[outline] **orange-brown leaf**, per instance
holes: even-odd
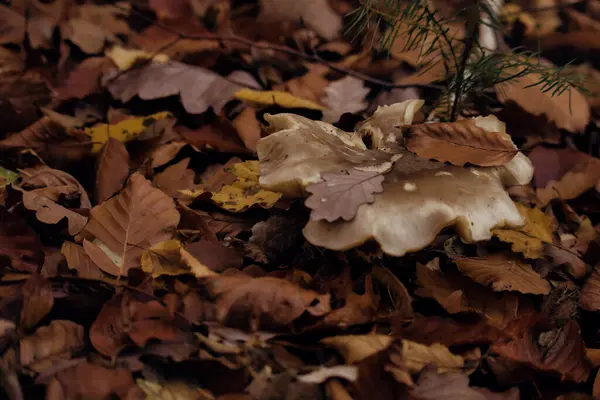
[[[100,153],[97,158],[96,171],[95,199],[98,204],[102,203],[122,188],[129,174],[129,154],[124,144],[120,141],[111,137],[102,148]]]
[[[409,150],[423,157],[449,163],[460,166],[468,163],[481,166],[497,166],[506,164],[517,154],[518,150],[508,135],[500,132],[491,132],[479,127],[472,119],[450,123],[431,123],[412,125],[406,144]]]

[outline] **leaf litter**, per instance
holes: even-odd
[[[598,102],[593,93],[574,91],[553,97],[533,87],[530,75],[485,91],[483,97],[496,97],[493,105],[483,101],[452,122],[439,120],[437,84],[444,84],[442,75],[421,70],[414,54],[394,47],[389,55],[373,44],[382,31],[371,27],[365,41],[347,39],[345,15],[357,5],[351,1],[255,1],[250,5],[222,0],[114,2],[35,1],[0,4],[0,316],[0,397],[11,399],[292,399],[442,399],[593,398],[598,395],[600,284]],[[600,2],[592,0],[574,5],[542,1],[543,12],[528,12],[529,2],[508,2],[505,36],[525,45],[537,34],[545,56],[560,67],[568,62],[555,49],[597,51]],[[439,11],[462,18],[455,3],[435,4]],[[597,73],[592,63],[563,67],[582,69],[591,80]]]

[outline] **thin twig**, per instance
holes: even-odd
[[[271,43],[262,43],[251,40],[244,37],[232,34],[221,35],[209,34],[199,34],[195,35],[185,34],[179,31],[152,19],[133,9],[129,10],[148,22],[172,34],[177,35],[179,39],[196,40],[211,40],[223,43],[230,42],[241,44],[255,49],[268,50],[302,58],[311,61],[325,65],[332,70],[352,76],[367,82],[387,88],[408,88],[415,87],[442,90],[444,86],[432,84],[422,84],[418,83],[412,84],[396,84],[383,80],[349,69],[337,66],[323,59],[316,54],[308,54],[302,51],[296,50],[287,46]],[[119,4],[114,6],[120,8]]]

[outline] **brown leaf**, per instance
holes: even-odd
[[[179,221],[179,214],[172,199],[156,188],[139,173],[134,173],[129,179],[124,189],[116,196],[91,210],[89,222],[83,232],[84,236],[93,239],[93,244],[100,247],[110,257],[120,274],[124,274],[130,268],[139,266],[139,258],[143,250],[151,247],[156,244],[171,238]],[[102,261],[88,252],[91,259],[100,267]]]
[[[342,219],[348,221],[354,218],[359,207],[363,204],[373,203],[375,199],[374,193],[379,193],[383,191],[382,183],[385,177],[379,172],[375,171],[363,171],[353,168],[347,171],[331,173],[324,173],[321,175],[323,182],[314,183],[305,189],[312,194],[305,200],[305,205],[312,209],[311,215],[311,219],[316,220],[324,220],[332,222],[338,219]]]
[[[526,364],[533,368],[543,371],[552,371],[560,374],[561,378],[578,382],[586,381],[589,375],[591,366],[586,356],[584,343],[580,335],[578,323],[571,319],[564,327],[550,330],[542,331],[539,336],[530,331],[525,332],[519,337],[503,343],[499,342],[492,346],[491,350],[511,360]]]
[[[236,130],[240,138],[243,142],[247,149],[251,150],[252,152],[256,152],[256,146],[261,137],[262,129],[256,115],[256,110],[251,107],[246,107],[241,113],[237,115],[231,123]]]
[[[174,198],[177,198],[181,196],[180,190],[195,190],[199,185],[194,184],[195,174],[194,170],[187,168],[191,158],[187,158],[180,161],[176,164],[170,166],[160,173],[155,176],[152,183],[168,195]]]
[[[45,160],[50,163],[54,163],[75,162],[80,160],[91,153],[92,144],[88,136],[80,132],[76,132],[70,133],[62,126],[57,123],[52,121],[50,117],[43,117],[36,122],[22,131],[12,135],[0,141],[0,151],[4,151],[15,149],[32,148]]]
[[[106,57],[90,57],[77,64],[73,70],[69,74],[62,86],[58,90],[59,94],[62,99],[70,99],[72,98],[81,99],[100,90],[101,86],[100,80],[103,74],[108,71],[112,64]]]
[[[437,259],[425,265],[417,264],[417,278],[423,287],[422,291],[416,292],[420,295],[433,298],[450,313],[454,314],[464,312],[475,312],[482,315],[487,319],[489,324],[500,329],[505,329],[519,320],[526,320],[533,312],[532,306],[528,304],[527,300],[513,293],[503,294],[499,296],[491,290],[472,281],[467,278],[449,273],[445,273],[440,270]]]
[[[225,119],[217,119],[216,121],[212,121],[196,129],[191,129],[182,125],[176,126],[176,131],[190,144],[200,149],[209,148],[213,148],[219,151],[236,154],[242,154],[248,152],[243,141],[241,139],[238,132],[230,121]]]
[[[498,98],[502,103],[506,103],[513,102],[528,113],[534,116],[543,116],[554,123],[558,128],[565,129],[572,132],[578,132],[583,131],[590,119],[590,113],[589,106],[585,98],[577,89],[573,88],[559,95],[552,95],[552,91],[542,92],[536,84],[542,78],[539,74],[531,73],[518,78],[512,79],[507,82],[496,86]],[[506,73],[512,73],[507,70]]]
[[[80,350],[85,346],[84,331],[83,327],[71,321],[65,320],[53,320],[49,325],[38,328],[35,333],[20,340],[20,361],[21,365],[40,373],[52,367],[53,363],[62,360],[71,358],[72,354]]]
[[[595,186],[600,179],[600,160],[578,151],[570,149],[552,149],[538,146],[529,154],[535,167],[534,180],[537,195],[541,205],[545,205],[554,199],[570,200],[575,198]]]
[[[592,311],[600,311],[600,264],[597,264],[581,289],[579,300],[581,307],[587,310]]]
[[[489,131],[497,127],[493,125],[500,125],[495,118],[486,117],[449,123],[431,123],[419,124],[411,126],[409,135],[406,144],[409,150],[423,157],[462,166],[467,163],[480,166],[495,166],[504,165],[514,158],[518,151],[508,134],[499,130]]]
[[[201,240],[197,242],[186,244],[184,247],[185,250],[201,263],[206,266],[211,270],[217,272],[221,272],[229,268],[240,269],[243,264],[243,257],[241,253],[230,247],[226,247],[220,242],[208,240]]]
[[[344,300],[344,306],[333,310],[325,316],[318,326],[331,326],[346,327],[354,325],[364,324],[372,321],[377,314],[379,302],[379,297],[375,294],[371,277],[367,276],[365,283],[365,291],[362,295],[352,292],[347,295]]]
[[[550,291],[550,283],[533,270],[531,266],[513,257],[503,254],[495,254],[487,257],[477,258],[456,258],[452,261],[458,266],[459,270],[475,281],[485,286],[489,286],[496,291],[515,291],[526,294],[548,294]]]
[[[303,242],[301,232],[301,228],[304,222],[302,218],[287,214],[285,215],[272,215],[267,220],[259,222],[252,227],[252,235],[246,245],[246,251],[274,263],[289,255],[297,247]],[[252,258],[251,254],[247,256]]]
[[[416,342],[427,344],[439,343],[448,346],[468,344],[492,343],[500,339],[509,336],[501,330],[490,325],[485,318],[481,317],[472,318],[467,321],[456,321],[452,319],[432,316],[433,317],[420,317],[412,321],[407,326],[397,326],[400,324],[393,325],[393,334]]]
[[[385,349],[393,342],[393,338],[389,336],[377,334],[369,334],[367,335],[341,335],[329,337],[322,339],[320,342],[329,347],[336,349],[344,358],[347,364],[353,364],[369,357],[380,351]]]
[[[122,188],[129,174],[129,154],[124,144],[120,141],[110,137],[103,147],[96,161],[96,175],[95,198],[98,204],[104,202]]]
[[[36,273],[29,278],[22,288],[23,302],[23,307],[21,311],[20,322],[19,327],[22,331],[31,329],[45,317],[50,311],[54,304],[54,299],[52,293],[52,287],[49,281],[46,280]]]
[[[0,240],[3,244],[0,247],[0,267],[11,266],[17,271],[28,272],[32,273],[39,270],[44,260],[44,255],[40,240],[33,230],[26,224],[26,222],[10,212],[5,208],[0,205]],[[9,261],[6,265],[5,262],[6,259]]]
[[[182,103],[187,112],[193,114],[199,114],[204,112],[211,106],[218,115],[226,103],[231,100],[234,93],[243,87],[238,82],[253,86],[257,85],[254,78],[246,72],[238,71],[231,74],[227,79],[216,74],[210,70],[173,61],[163,63],[152,63],[142,69],[137,69],[119,76],[114,79],[110,74],[104,77],[112,96],[126,103],[137,95],[144,100],[149,100],[176,95],[180,95]]]
[[[62,243],[61,252],[65,258],[69,269],[77,271],[77,275],[82,278],[89,279],[100,279],[105,276],[102,272],[90,258],[82,247],[72,242],[66,241]]]
[[[494,393],[485,388],[469,387],[469,380],[466,375],[458,373],[449,373],[441,374],[433,368],[426,368],[420,375],[416,386],[410,390],[410,400],[453,400],[457,399],[466,400],[517,400],[520,398],[518,388],[514,388],[502,393]]]
[[[4,132],[13,132],[21,130],[39,120],[38,107],[43,106],[49,103],[51,99],[51,93],[45,80],[37,74],[33,72],[11,71],[0,70],[0,100],[1,120]],[[0,143],[0,149],[3,148],[4,139]]]
[[[78,180],[68,173],[63,171],[42,166],[43,167],[29,168],[21,169],[22,175],[22,180],[21,185],[27,189],[36,188],[34,189],[69,186],[68,190],[73,193],[64,193],[67,194],[77,194],[79,197],[79,208],[86,209],[91,209],[91,203],[84,187],[80,184]],[[58,199],[52,198],[55,202]]]
[[[285,280],[270,277],[254,278],[242,273],[228,276],[223,275],[206,278],[203,283],[209,295],[216,303],[216,320],[229,325],[247,327],[253,331],[266,327],[284,327],[290,324],[305,312],[315,316],[321,316],[327,314],[330,310],[330,294],[321,295],[313,291],[304,289]]]
[[[121,399],[128,399],[143,398],[143,394],[140,389],[136,386],[130,372],[124,368],[111,369],[107,368],[87,362],[81,362],[56,374],[48,385],[46,391],[46,400],[107,399],[112,398],[113,395],[117,395]]]
[[[371,89],[366,87],[363,80],[362,80],[349,75],[341,79],[331,83],[324,89],[325,94],[321,102],[328,107],[323,116],[323,120],[332,123],[337,122],[343,113],[356,113],[362,111],[367,108],[368,104],[366,101],[366,97]]]

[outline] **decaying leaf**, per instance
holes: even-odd
[[[453,354],[446,346],[436,343],[429,345],[425,345],[404,339],[400,339],[393,343],[388,351],[391,366],[387,366],[386,370],[392,371],[399,366],[411,373],[418,373],[426,366],[431,364],[435,365],[437,371],[440,373],[462,370],[465,365],[465,361],[463,357]]]
[[[243,273],[229,276],[223,275],[206,278],[203,282],[210,297],[216,301],[215,315],[217,320],[226,324],[241,327],[247,327],[254,331],[261,327],[279,327],[288,325],[305,312],[315,316],[321,316],[330,311],[330,294],[321,295],[313,291],[304,289],[288,281],[271,277],[253,278]]]
[[[93,151],[98,153],[109,138],[113,138],[121,142],[127,142],[133,140],[147,128],[152,125],[155,121],[171,117],[171,114],[167,112],[161,112],[145,117],[135,117],[126,119],[115,124],[98,124],[93,127],[85,129],[85,132],[91,139],[94,144]]]
[[[53,320],[49,325],[38,328],[35,333],[20,340],[20,359],[21,365],[29,368],[39,373],[47,369],[60,360],[69,359],[73,353],[82,349],[85,345],[84,336],[84,328],[80,325],[68,320]]]
[[[95,197],[97,204],[101,203],[109,198],[122,188],[129,174],[129,154],[124,144],[120,141],[110,136],[98,156],[96,163],[96,186]]]
[[[351,76],[347,76],[339,80],[331,83],[324,89],[324,95],[320,101],[328,108],[323,113],[323,120],[330,123],[334,123],[338,121],[342,114],[347,113],[354,113],[362,111],[367,108],[368,104],[365,99],[370,90],[365,86],[363,81]]]
[[[30,272],[38,271],[42,264],[44,259],[44,255],[40,240],[33,230],[22,220],[17,216],[11,213],[5,208],[0,205],[0,239],[3,243],[0,247],[0,268],[11,266],[17,271]]]
[[[158,189],[152,187],[151,183],[138,173],[134,173],[129,179],[124,189],[117,195],[91,210],[89,221],[82,234],[89,239],[92,244],[101,249],[102,253],[111,260],[118,274],[125,274],[129,268],[140,266],[140,253],[156,244],[171,238],[179,221],[179,214],[176,209],[173,200]],[[86,251],[92,260],[100,267],[107,262],[97,253],[92,254]]]
[[[263,91],[247,89],[241,89],[234,94],[235,98],[249,103],[255,106],[260,107],[275,105],[285,108],[303,108],[317,110],[323,110],[324,107],[311,101],[294,96],[289,93],[281,91]]]
[[[25,330],[33,328],[38,323],[50,312],[54,304],[54,299],[52,293],[52,287],[49,281],[41,277],[38,273],[34,273],[27,281],[22,288],[23,300],[23,307],[21,311],[20,324],[21,329]]]
[[[375,171],[362,171],[354,168],[347,171],[343,171],[338,173],[322,173],[323,182],[314,183],[305,189],[312,194],[307,198],[305,205],[312,210],[311,215],[311,219],[316,220],[324,220],[332,222],[340,218],[347,221],[351,220],[355,215],[359,207],[363,204],[368,204],[375,201],[374,194],[383,191],[382,183],[385,177],[379,172]]]
[[[217,114],[223,107],[244,84],[253,87],[257,86],[253,77],[245,72],[237,71],[225,78],[209,70],[173,61],[163,63],[152,63],[139,70],[128,72],[122,75],[110,74],[106,75],[104,79],[111,94],[116,98],[126,103],[137,95],[142,99],[149,100],[176,95],[180,96],[183,105],[187,112],[194,114],[204,113],[211,105]]]
[[[231,171],[237,178],[232,184],[221,187],[220,190],[209,192],[211,201],[212,201],[224,209],[231,212],[242,212],[255,205],[258,205],[264,208],[270,208],[280,199],[282,195],[273,191],[262,189],[259,183],[259,162],[255,161],[248,161],[240,163],[234,164]],[[202,189],[195,191],[186,190],[181,192],[191,197],[197,197],[206,192]]]
[[[462,166],[467,163],[480,166],[498,166],[505,165],[517,155],[518,150],[505,130],[505,125],[493,116],[489,116],[449,123],[429,123],[412,125],[407,140],[407,149],[423,157]]]
[[[552,219],[545,214],[540,209],[527,207],[521,204],[517,203],[518,210],[525,220],[525,224],[517,228],[508,229],[504,228],[498,228],[493,230],[493,234],[503,241],[511,244],[513,251],[522,253],[528,258],[541,258],[543,254],[544,243],[552,243],[553,237],[553,224]]]
[[[560,374],[561,378],[578,382],[586,381],[590,372],[590,363],[585,354],[585,347],[579,332],[579,326],[574,320],[570,320],[564,327],[543,331],[537,338],[533,332],[525,332],[522,336],[508,342],[494,344],[491,350],[509,359],[526,364],[536,369],[555,372]]]
[[[461,271],[475,281],[483,285],[492,287],[495,291],[517,291],[521,293],[542,294],[548,294],[550,290],[550,283],[545,279],[541,278],[539,274],[533,270],[531,266],[522,262],[515,258],[502,254],[497,254],[486,257],[478,258],[458,258],[453,260]]]

